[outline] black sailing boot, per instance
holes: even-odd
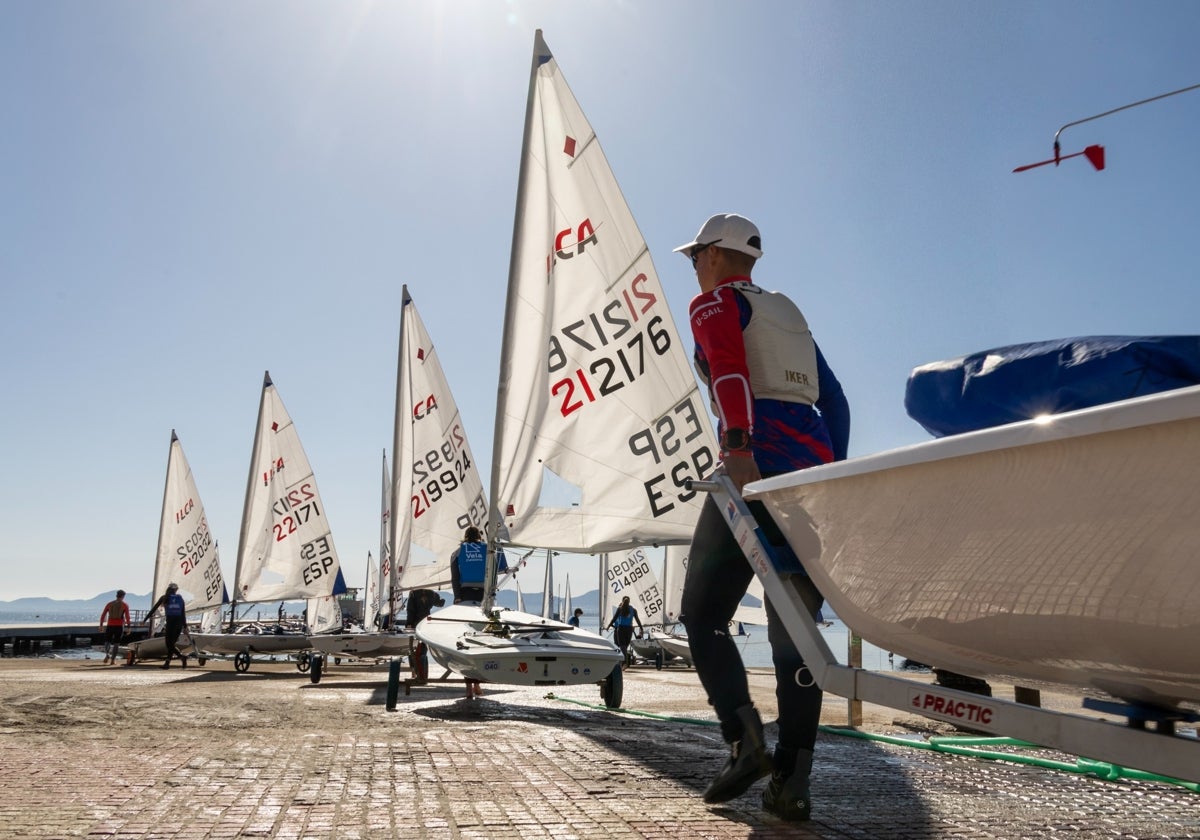
[[[731,743],[731,755],[718,775],[703,793],[703,800],[708,803],[719,803],[733,799],[745,792],[754,782],[771,772],[771,763],[765,748],[761,719],[752,705],[746,705],[738,708],[736,714],[743,727],[741,737]]]
[[[762,795],[762,803],[765,810],[785,820],[792,821],[805,821],[811,818],[811,798],[809,790],[809,781],[814,753],[810,750],[791,750],[777,747],[774,756],[774,769],[772,777]]]

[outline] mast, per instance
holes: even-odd
[[[497,407],[505,405],[504,395],[507,390],[509,378],[506,373],[512,365],[510,336],[516,333],[516,311],[514,303],[518,289],[519,255],[522,209],[525,203],[527,184],[528,155],[532,130],[537,71],[540,66],[553,58],[542,37],[542,30],[536,30],[527,97],[527,103],[519,168],[504,323],[503,327]],[[504,423],[502,413],[498,410],[495,417],[492,467],[489,495],[489,525],[487,537],[489,545],[489,561],[485,582],[483,611],[488,614],[494,605],[494,591],[496,580],[496,564],[495,557],[503,524],[498,496],[500,477],[497,454],[501,451]]]
[[[262,389],[260,395],[260,402],[248,473],[239,537],[239,541],[234,584],[234,595],[230,603],[230,622],[228,632],[234,632],[235,628],[236,607],[241,590],[244,553],[247,549],[248,535],[254,484],[256,477],[257,460],[262,434],[262,419],[265,405],[267,390],[273,384],[268,371],[265,371]]]

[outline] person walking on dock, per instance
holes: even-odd
[[[753,480],[846,458],[851,413],[841,387],[814,340],[802,312],[785,294],[763,290],[751,278],[752,269],[763,253],[760,232],[751,220],[733,213],[710,216],[692,241],[675,249],[691,261],[701,291],[690,303],[689,314],[695,345],[694,362],[718,416],[722,467],[738,492]],[[809,779],[823,696],[769,599],[765,604],[777,684],[779,739],[772,759],[766,752],[761,719],[751,700],[743,663],[727,627],[754,573],[711,495],[704,503],[693,535],[681,610],[697,672],[721,723],[722,733],[731,750],[728,761],[702,796],[707,803],[724,802],[741,795],[762,776],[773,776],[761,798],[765,810],[786,820],[808,820],[811,813]],[[785,577],[814,617],[824,600],[803,570]],[[769,542],[786,550],[786,541],[760,501],[748,503]]]
[[[622,652],[623,656],[623,667],[627,667],[633,662],[630,647],[634,634],[633,625],[635,621],[638,627],[637,634],[639,638],[643,635],[644,629],[637,609],[631,605],[629,596],[624,596],[620,604],[615,610],[613,616],[606,629],[615,628],[615,642]]]
[[[115,664],[120,643],[131,623],[129,607],[124,600],[125,590],[118,589],[115,594],[115,598],[105,605],[99,619],[100,628],[105,631],[105,657],[102,664]]]
[[[185,600],[178,593],[178,585],[173,582],[168,584],[166,592],[159,598],[146,614],[145,622],[150,625],[152,615],[161,607],[164,609],[165,623],[166,658],[162,667],[168,669],[173,655],[179,657],[182,669],[187,667],[187,658],[178,647],[178,641],[185,627],[186,619]]]

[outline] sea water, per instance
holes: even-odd
[[[743,625],[744,635],[734,636],[746,668],[772,668],[771,651],[767,636],[767,627],[758,625]],[[35,613],[0,611],[0,625],[84,623],[95,621],[97,616],[90,612],[47,612]],[[862,668],[875,671],[888,671],[902,669],[906,660],[863,640],[862,645]],[[821,627],[821,633],[839,664],[848,665],[849,630],[841,620],[834,619]],[[38,646],[36,655],[70,659],[84,659],[102,655],[102,646],[70,648],[53,648],[46,643]]]

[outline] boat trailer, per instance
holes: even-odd
[[[691,488],[711,493],[769,598],[821,689],[846,698],[906,711],[975,730],[1011,737],[1070,754],[1192,782],[1200,782],[1200,739],[1176,734],[1176,723],[1200,721],[1200,715],[1190,712],[1083,698],[1083,708],[1127,718],[1123,724],[1081,714],[1055,711],[958,689],[920,683],[900,677],[839,664],[794,589],[784,583],[785,575],[777,571],[777,558],[746,503],[728,477],[718,472],[708,480],[691,482]]]

